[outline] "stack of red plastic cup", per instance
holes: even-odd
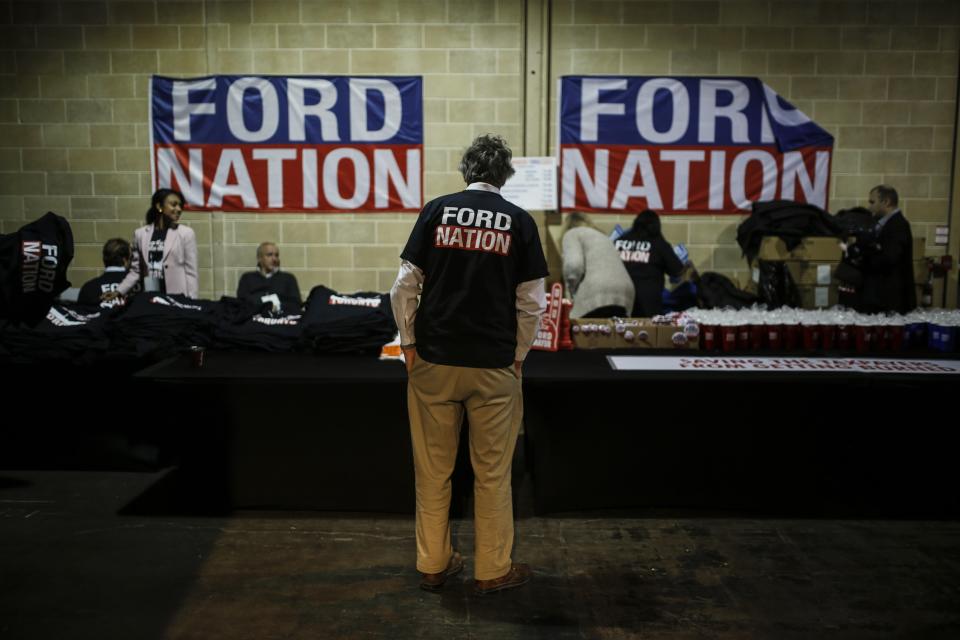
[[[802,343],[804,351],[813,351],[821,348],[821,332],[820,325],[812,324],[805,324],[801,326]]]
[[[735,325],[726,325],[721,327],[721,331],[722,341],[721,348],[723,352],[732,352],[737,350],[738,335],[739,331],[739,326]]]

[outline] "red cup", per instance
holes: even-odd
[[[821,340],[823,349],[829,351],[835,349],[837,329],[835,325],[821,325]]]
[[[204,365],[204,360],[205,348],[198,346],[191,346],[190,349],[192,366],[195,368],[202,368]]]
[[[703,350],[712,351],[717,347],[717,341],[719,337],[719,327],[712,325],[703,325],[700,336],[701,340],[701,347]]]
[[[721,328],[722,342],[722,351],[727,352],[734,352],[737,348],[737,341],[738,327],[734,326],[725,326]]]
[[[836,345],[839,350],[849,350],[851,347],[852,334],[850,326],[845,325],[840,325],[836,327]]]
[[[778,350],[782,349],[783,341],[783,327],[780,325],[766,325],[767,344],[771,350]]]
[[[786,350],[795,350],[798,346],[800,342],[800,326],[795,324],[784,325],[783,338],[783,345]]]
[[[867,352],[871,349],[873,340],[873,327],[869,326],[861,326],[859,325],[854,328],[854,339],[856,351],[859,353],[863,353]]]
[[[750,349],[755,351],[762,350],[764,346],[764,342],[766,327],[758,324],[758,325],[750,325]]]
[[[888,325],[884,325],[876,328],[876,333],[877,337],[876,342],[876,348],[880,351],[887,351],[891,350],[892,344],[892,327]]]
[[[904,348],[904,330],[903,326],[895,326],[889,326],[890,338],[889,347],[891,351],[902,351]]]
[[[819,325],[802,325],[801,330],[803,349],[809,351],[818,350],[821,346],[821,342],[820,337],[821,333]]]
[[[750,325],[742,325],[737,328],[737,350],[748,350],[750,347]]]

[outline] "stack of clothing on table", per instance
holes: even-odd
[[[214,313],[217,321],[213,347],[224,349],[241,349],[274,352],[294,351],[301,346],[302,334],[302,316],[298,314],[281,314],[271,313],[271,304],[253,302],[249,299],[239,299],[222,297]]]
[[[180,295],[164,295],[152,293],[144,293],[136,296],[128,303],[126,308],[113,315],[108,323],[108,331],[112,341],[110,350],[126,355],[163,357],[183,351],[193,346],[209,346],[216,323],[215,311],[217,302],[193,299]]]
[[[242,323],[218,326],[215,336],[217,348],[232,348],[273,352],[282,352],[295,351],[300,347],[303,334],[302,315],[284,315],[258,314]]]
[[[345,295],[321,285],[313,288],[308,296],[302,321],[304,339],[315,352],[342,352],[379,353],[382,346],[393,339],[397,331],[390,305],[389,295],[373,292],[361,292]]]
[[[22,227],[15,233],[0,236],[0,317],[31,326],[35,326],[44,320],[56,296],[71,285],[65,275],[74,254],[72,231],[66,219],[49,211],[43,217]]]
[[[77,363],[91,363],[106,354],[110,345],[106,330],[106,314],[98,310],[57,303],[50,307],[46,316],[34,328],[11,322],[0,323],[0,359],[25,363],[52,360],[67,360]]]

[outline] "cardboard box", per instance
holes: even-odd
[[[839,261],[822,262],[787,260],[785,264],[795,284],[799,286],[828,286],[836,283],[835,274]]]
[[[800,244],[791,251],[787,249],[786,243],[780,238],[775,236],[767,236],[762,239],[758,256],[762,260],[798,260],[822,262],[839,262],[842,257],[842,251],[839,246],[839,240],[834,237],[806,237],[801,239]]]
[[[657,326],[652,324],[648,318],[630,318],[617,321],[610,319],[594,319],[583,318],[571,320],[571,333],[574,344],[577,349],[634,349],[655,348],[657,340]],[[596,327],[609,327],[609,333],[594,330],[589,332],[583,332],[584,325]],[[628,330],[632,339],[628,340],[627,335]],[[579,328],[575,332],[574,327]]]
[[[827,286],[836,284],[835,273],[839,262],[833,261],[815,261],[785,260],[784,262],[795,284],[799,286]],[[925,283],[928,276],[928,266],[925,259],[913,260],[914,282],[918,284]]]
[[[800,307],[804,309],[812,309],[827,308],[838,304],[839,291],[836,284],[832,284],[828,286],[798,286],[797,289],[800,296]]]
[[[657,328],[657,348],[662,349],[689,350],[699,350],[699,337],[694,337],[681,344],[676,344],[673,339],[674,335],[678,333],[683,334],[683,327],[671,325],[659,325]]]

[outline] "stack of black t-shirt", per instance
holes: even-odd
[[[301,344],[302,332],[302,315],[272,316],[268,314],[258,314],[242,323],[218,324],[215,336],[215,347],[220,348],[231,348],[277,352],[295,351]]]
[[[34,326],[43,321],[56,296],[70,286],[65,274],[74,254],[73,238],[69,223],[61,216],[49,212],[41,218],[22,227],[16,233],[0,236],[0,317]]]
[[[91,362],[107,353],[110,342],[105,331],[105,314],[98,310],[58,303],[51,306],[45,318],[33,328],[11,322],[0,326],[0,356],[17,362],[33,362],[53,360],[70,360],[76,362]]]
[[[302,334],[301,316],[297,314],[280,315],[271,313],[271,305],[250,297],[242,298],[235,298],[223,296],[212,310],[216,324],[213,347],[220,349],[243,349],[279,352],[295,350],[299,345]]]
[[[108,328],[112,341],[111,350],[127,355],[142,356],[162,356],[180,352],[192,346],[210,346],[216,323],[215,311],[217,302],[193,299],[180,295],[163,295],[152,293],[142,293],[133,298],[124,310],[111,317]]]
[[[392,314],[389,295],[373,292],[359,292],[347,295],[339,293],[322,285],[313,288],[308,296],[302,321],[304,340],[317,352],[377,352],[396,336],[396,327]]]

